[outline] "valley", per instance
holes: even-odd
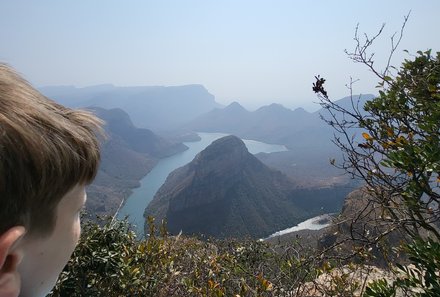
[[[440,296],[440,74],[439,1],[196,1],[78,1],[0,1],[2,46],[0,56],[0,208],[0,295],[62,297],[104,296],[211,297],[367,297]]]
[[[202,86],[160,87],[138,87],[122,88],[108,85],[83,88],[63,87],[48,87],[42,90],[60,102],[73,107],[83,107],[89,109],[105,121],[106,138],[102,141],[102,163],[96,180],[88,189],[87,210],[91,218],[97,215],[116,216],[121,219],[127,217],[134,227],[138,236],[143,236],[145,216],[151,214],[159,220],[166,218],[171,232],[178,232],[182,229],[189,234],[201,234],[218,237],[239,236],[264,237],[285,228],[289,228],[316,215],[340,211],[345,196],[355,187],[348,177],[329,164],[329,159],[341,155],[330,142],[331,130],[320,118],[320,112],[310,113],[302,109],[290,110],[278,104],[264,106],[254,111],[247,111],[238,102],[222,108]],[[231,154],[227,145],[217,149],[212,156],[223,160],[214,167],[224,168],[224,174],[197,179],[203,190],[183,190],[184,184],[177,186],[184,195],[180,199],[185,199],[185,208],[176,213],[175,202],[157,207],[170,179],[178,184],[185,181],[192,173],[176,174],[172,171],[188,167],[191,161],[214,141],[227,135],[235,135],[243,139],[255,164],[248,169],[244,169],[245,164]],[[219,195],[229,203],[220,205],[214,204],[192,211],[191,207],[213,200]],[[179,218],[189,222],[191,217],[207,219],[185,225]],[[222,177],[238,183],[234,186],[221,182]],[[236,171],[245,174],[246,178],[240,174],[234,178],[232,173]],[[282,180],[273,180],[274,172]],[[273,170],[267,176],[262,173],[267,170]],[[188,106],[198,106],[194,110]],[[208,169],[202,167],[200,173]]]
[[[151,201],[158,190],[165,181],[168,175],[174,170],[189,163],[197,154],[217,139],[225,136],[228,134],[216,133],[198,133],[200,140],[198,141],[184,143],[188,148],[187,150],[166,158],[160,160],[154,168],[144,177],[140,181],[140,187],[135,188],[131,194],[117,214],[118,218],[122,219],[127,216],[129,220],[134,226],[139,237],[143,235],[145,219],[143,215],[145,209]],[[271,145],[256,141],[244,140],[247,147],[253,154],[262,153],[269,153],[287,149],[281,145]]]

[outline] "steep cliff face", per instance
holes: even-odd
[[[294,186],[289,179],[279,172],[270,169],[248,152],[244,143],[238,138],[234,136],[227,136],[214,142],[203,151],[198,154],[191,163],[171,173],[146,210],[145,215],[152,215],[158,220],[166,218],[168,222],[168,228],[171,233],[176,233],[182,230],[185,234],[201,234],[218,237],[241,236],[248,236],[257,237],[264,236],[285,227],[295,224],[309,215],[307,211],[297,206],[295,199],[290,196]]]
[[[139,185],[139,180],[149,172],[155,165],[160,158],[185,150],[187,147],[181,143],[174,143],[166,140],[158,136],[149,130],[135,127],[127,113],[120,109],[106,109],[95,107],[92,110],[96,115],[105,121],[104,129],[107,137],[103,140],[101,148],[101,162],[98,174],[95,180],[88,188],[88,194],[87,209],[91,216],[100,215],[113,215],[123,200],[131,194],[131,190]]]
[[[106,122],[105,128],[109,141],[118,141],[121,145],[150,158],[155,159],[166,157],[182,151],[188,148],[183,144],[169,141],[157,135],[148,129],[136,127],[127,113],[121,109],[117,108],[107,110],[102,108],[94,107],[91,109],[102,119]]]

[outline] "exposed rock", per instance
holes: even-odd
[[[101,162],[98,174],[95,180],[88,188],[88,198],[86,206],[87,211],[94,217],[96,215],[113,215],[121,204],[131,193],[131,189],[139,186],[139,182],[156,164],[159,159],[187,149],[187,147],[180,143],[172,143],[156,135],[148,129],[141,129],[134,126],[128,114],[120,109],[114,109],[108,110],[96,107],[92,109],[96,115],[105,121],[105,129],[106,137],[103,141],[101,148]]]
[[[203,234],[209,236],[222,237],[249,236],[258,238],[266,236],[274,232],[294,225],[320,212],[322,207],[323,197],[316,198],[312,195],[309,200],[302,199],[303,195],[312,194],[296,188],[294,184],[282,173],[269,168],[248,152],[246,147],[240,139],[234,136],[228,136],[217,140],[196,156],[193,161],[171,173],[146,210],[145,215],[152,215],[159,221],[165,217],[168,221],[168,228],[171,233],[177,233],[182,230],[186,234]]]
[[[327,249],[333,246],[338,246],[333,252],[337,252],[342,257],[350,255],[354,255],[354,252],[364,248],[368,249],[372,257],[369,257],[368,262],[383,267],[387,267],[390,262],[394,262],[398,260],[403,260],[400,255],[393,253],[393,247],[398,247],[407,238],[405,235],[391,219],[387,219],[387,213],[379,203],[375,202],[365,188],[359,188],[349,194],[345,200],[344,205],[341,212],[334,222],[333,226],[326,229],[326,233],[319,239],[318,246],[321,249]]]
[[[302,287],[293,292],[291,296],[312,297],[339,296],[347,296],[358,297],[363,296],[367,285],[375,280],[384,279],[389,283],[391,283],[396,279],[396,275],[390,271],[378,268],[379,267],[364,265],[349,265],[338,268],[335,268],[328,272],[323,273],[317,278],[314,281],[305,283]],[[404,296],[402,291],[398,291],[396,297]]]

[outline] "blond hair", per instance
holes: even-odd
[[[98,140],[96,134],[100,129],[101,121],[89,112],[71,109],[58,104],[42,95],[8,66],[0,63],[0,235],[11,227],[20,225],[26,227],[31,234],[48,235],[53,229],[56,221],[55,213],[57,205],[63,196],[77,184],[88,184],[93,180],[97,172],[100,157]]]

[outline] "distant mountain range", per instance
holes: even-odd
[[[318,140],[322,143],[323,138],[332,135],[333,129],[320,119],[320,114],[325,114],[326,111],[322,109],[314,113],[310,113],[301,108],[293,110],[286,108],[279,104],[273,104],[259,108],[258,110],[251,112],[247,110],[238,103],[234,102],[224,108],[217,108],[196,118],[183,126],[193,131],[206,132],[217,132],[230,133],[246,139],[252,139],[275,144],[283,144],[291,148],[306,147],[315,146]],[[346,97],[335,102],[342,106],[351,109],[350,102],[350,97]],[[365,101],[373,97],[373,95],[364,95],[360,97],[359,106],[362,107]]]
[[[248,152],[244,142],[235,136],[228,136],[217,140],[196,156],[192,162],[172,172],[145,211],[145,216],[151,215],[159,221],[166,217],[168,224],[168,230],[175,234],[182,230],[186,234],[201,234],[217,237],[233,237],[240,236],[263,237],[281,229],[292,226],[305,219],[319,213],[337,211],[340,207],[347,189],[317,189],[314,193],[309,190],[299,189],[282,173],[269,168]]]
[[[254,197],[259,204],[253,206],[240,200],[225,199],[233,209],[231,219],[219,225],[218,229],[206,230],[209,234],[247,234],[253,236],[269,233],[300,219],[315,214],[315,208],[329,202],[322,197],[345,191],[340,186],[346,185],[350,180],[328,163],[328,159],[338,157],[342,154],[331,141],[333,129],[320,119],[320,113],[325,114],[325,109],[312,114],[300,108],[291,110],[277,104],[270,104],[250,113],[237,102],[222,108],[202,85],[193,85],[170,87],[116,87],[110,84],[83,88],[68,87],[46,87],[40,89],[45,95],[65,105],[73,107],[91,107],[107,124],[105,128],[108,136],[102,147],[102,164],[95,182],[89,188],[88,208],[94,214],[113,214],[122,201],[130,195],[133,188],[139,185],[139,180],[153,168],[159,159],[187,149],[180,141],[196,141],[198,136],[190,131],[231,133],[241,138],[286,145],[290,151],[245,157],[250,162],[240,163],[236,157],[221,154],[221,150],[228,151],[226,147],[216,149],[225,164],[217,168],[225,168],[226,164],[234,165],[247,164],[262,172],[257,174],[245,166],[239,170],[237,166],[224,171],[230,172],[239,171],[243,176],[236,178],[244,183],[231,188],[232,193],[240,190],[243,194],[238,197]],[[164,185],[157,197],[168,197],[153,201],[152,208],[157,201],[170,201],[154,209],[154,213],[163,217],[173,214],[169,226],[180,226],[172,220],[186,220],[190,233],[201,231],[189,228],[191,221],[181,208],[179,195],[188,191],[196,191],[193,199],[198,202],[201,194],[218,202],[216,194],[225,195],[220,185],[229,188],[227,176],[219,175],[219,180],[214,180],[214,176],[201,174],[207,167],[193,164],[168,177],[172,182]],[[251,227],[253,223],[244,227],[236,227],[238,208],[237,203],[250,210],[246,217],[247,222],[258,222],[258,228]],[[280,201],[273,203],[274,210],[265,206],[262,192],[265,198],[271,196]],[[283,213],[283,209],[296,214],[290,217],[283,215],[276,219],[268,213],[275,212]],[[350,97],[336,101],[339,105],[350,108]],[[372,95],[360,96],[359,104],[360,108]],[[283,171],[289,178],[280,173],[274,173],[264,165]],[[308,197],[305,205],[302,200],[294,200],[299,196]],[[185,183],[190,181],[197,190]],[[337,203],[328,207],[337,209]],[[259,213],[251,209],[265,210]],[[203,182],[202,176],[209,179]],[[229,157],[235,162],[228,162]]]
[[[137,127],[147,128],[155,131],[163,131],[176,129],[186,122],[221,105],[215,102],[214,96],[207,91],[202,85],[191,85],[166,87],[160,86],[118,87],[111,85],[101,85],[82,88],[78,88],[71,86],[66,86],[44,87],[39,90],[46,96],[64,105],[72,107],[86,107],[90,106],[106,108],[120,108],[127,112]]]
[[[95,107],[92,110],[96,115],[105,121],[105,129],[106,137],[102,143],[101,156],[101,162],[98,174],[95,180],[88,188],[87,210],[91,213],[96,214],[108,214],[113,215],[119,206],[121,202],[131,194],[131,190],[139,185],[139,180],[149,172],[156,164],[159,159],[185,150],[187,147],[180,143],[172,143],[156,135],[148,129],[136,128],[131,121],[127,113],[119,109],[112,109],[108,110]]]
[[[313,113],[308,112],[301,108],[290,110],[278,104],[269,105],[252,112],[245,109],[239,103],[235,102],[224,108],[217,108],[196,118],[188,123],[184,127],[190,130],[204,132],[215,132],[230,133],[245,139],[251,139],[269,143],[286,145],[290,151],[267,154],[261,154],[256,156],[266,164],[282,171],[295,180],[298,185],[309,186],[326,186],[334,184],[346,183],[348,179],[339,177],[342,173],[329,164],[329,158],[339,158],[341,154],[340,150],[331,142],[334,130],[321,119],[321,115],[327,117],[327,111],[323,109]],[[335,102],[342,106],[351,109],[351,97],[346,97]],[[361,109],[366,100],[371,99],[374,95],[363,95],[355,98],[359,98],[359,106]]]

